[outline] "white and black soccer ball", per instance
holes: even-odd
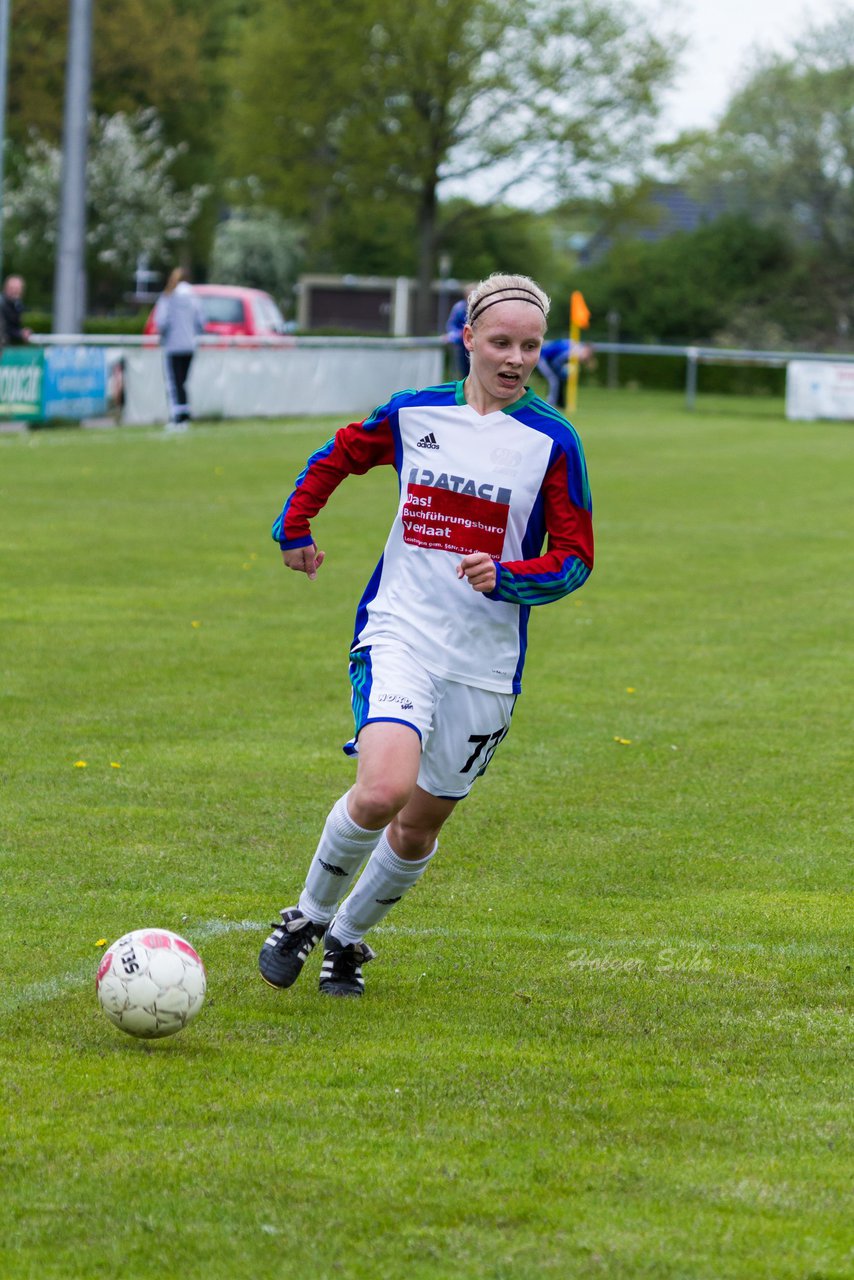
[[[162,1038],[177,1033],[193,1020],[202,1006],[206,992],[206,974],[201,958],[188,942],[173,932],[153,928],[134,931],[124,935],[111,945],[103,955],[96,979],[96,988],[99,1001],[108,1019],[129,1035],[146,1039]]]

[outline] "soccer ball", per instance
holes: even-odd
[[[96,979],[96,989],[99,1001],[108,1019],[125,1032],[136,1037],[150,1039],[166,1037],[183,1029],[200,1011],[206,992],[206,975],[201,958],[190,944],[173,932],[161,929],[142,929],[122,935],[103,955]]]

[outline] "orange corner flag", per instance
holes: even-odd
[[[574,291],[571,295],[571,301],[570,312],[571,324],[581,329],[589,327],[590,319],[590,312],[580,291]]]

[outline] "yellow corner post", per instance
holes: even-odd
[[[590,314],[581,292],[576,290],[572,292],[570,302],[570,327],[569,331],[570,345],[569,371],[566,395],[566,411],[568,415],[576,409],[579,369],[580,330],[589,327]]]

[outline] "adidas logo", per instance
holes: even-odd
[[[345,870],[338,866],[327,862],[320,858],[319,859],[320,864],[326,872],[337,877],[344,877],[348,874]]]
[[[434,432],[430,432],[417,442],[416,447],[428,449],[438,450],[440,447],[436,440]]]

